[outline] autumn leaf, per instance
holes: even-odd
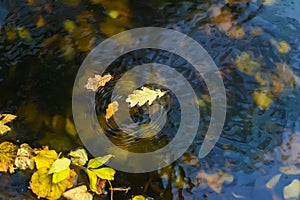
[[[31,38],[31,36],[29,32],[26,28],[22,27],[21,27],[17,29],[18,34],[21,39],[30,40]]]
[[[23,170],[29,169],[33,170],[34,169],[34,165],[33,150],[28,144],[24,143],[25,144],[21,144],[20,147],[17,152],[17,156],[15,160],[15,165],[18,169]]]
[[[70,170],[69,176],[65,179],[57,183],[53,183],[52,180],[52,173],[50,176],[48,173],[48,169],[46,168],[41,168],[38,170],[32,175],[30,183],[30,187],[34,194],[35,193],[38,197],[39,198],[46,198],[51,200],[55,200],[60,198],[65,191],[67,189],[72,187],[74,183],[76,175],[75,171],[74,170]]]
[[[45,18],[44,20],[43,16],[40,15],[38,21],[36,23],[36,27],[39,28],[45,25],[46,23]]]
[[[300,194],[300,181],[298,179],[294,179],[289,185],[285,186],[283,191],[284,197],[285,200],[287,200],[298,199]]]
[[[255,71],[262,66],[257,62],[252,60],[251,57],[251,53],[249,52],[243,52],[242,54],[236,57],[236,61],[235,61],[237,66],[240,71],[249,75],[254,75]]]
[[[199,166],[200,164],[199,158],[191,153],[185,153],[181,156],[183,157],[181,158],[184,163],[192,166]]]
[[[14,166],[13,168],[15,158],[17,153],[18,147],[12,143],[8,142],[2,142],[0,145],[0,172],[5,172],[10,171],[8,172],[13,173],[14,171]]]
[[[98,178],[96,174],[92,171],[88,169],[87,168],[87,172],[89,179],[89,184],[90,182],[89,186],[92,191],[99,195],[104,194],[106,193],[104,188],[106,183],[106,180],[105,180]]]
[[[88,78],[87,84],[85,86],[86,89],[91,90],[94,92],[96,92],[99,87],[101,87],[105,86],[106,83],[112,79],[112,76],[109,74],[105,75],[103,77],[99,75],[96,75],[92,78]]]
[[[54,161],[58,158],[57,152],[53,150],[49,150],[48,147],[44,147],[43,149],[39,151],[37,156],[34,158],[36,166],[37,169],[44,168],[45,168],[49,169]]]
[[[253,94],[253,98],[256,103],[261,110],[268,110],[273,101],[272,99],[272,95],[269,91],[265,90],[262,90],[258,89],[260,90],[255,90]]]
[[[101,179],[107,180],[111,181],[114,180],[114,176],[116,172],[114,169],[106,167],[102,167],[104,168],[96,169],[91,169],[91,170],[94,174]]]
[[[16,118],[16,116],[11,114],[0,114],[0,135],[2,135],[6,133],[12,129],[9,126],[5,125],[5,124],[10,122]]]
[[[88,163],[88,168],[90,169],[94,169],[98,168],[104,164],[114,156],[110,154],[107,155],[102,157],[99,157],[91,159]]]
[[[142,195],[137,195],[133,197],[132,200],[148,200]]]
[[[113,101],[113,102],[109,104],[107,109],[106,110],[106,120],[110,119],[115,113],[118,109],[119,104],[118,103],[117,101]]]
[[[80,186],[79,186],[75,188],[73,188],[63,193],[63,195],[66,199],[71,200],[91,200],[93,199],[93,195],[91,194],[87,191],[87,187],[84,185]]]
[[[69,159],[65,158],[60,158],[62,159],[58,159],[54,161],[49,170],[48,174],[56,173],[62,171],[66,169],[70,166],[71,161]]]
[[[167,91],[161,91],[160,89],[152,90],[146,87],[144,87],[140,90],[134,90],[132,95],[131,93],[126,100],[126,102],[130,103],[130,107],[134,107],[135,105],[142,106],[148,102],[149,105],[152,105],[153,101],[156,100],[157,96],[159,98],[165,95],[166,92],[167,94]]]
[[[299,175],[300,173],[300,169],[294,165],[292,165],[288,166],[280,167],[279,170],[283,173],[289,175]]]
[[[269,189],[273,189],[280,179],[281,175],[282,174],[278,174],[273,177],[266,183],[266,187]]]
[[[81,148],[74,151],[71,151],[69,154],[69,155],[71,158],[71,162],[76,165],[83,166],[85,165],[88,160],[88,156],[86,150]]]
[[[199,184],[203,184],[205,183],[213,190],[218,193],[221,193],[223,184],[225,182],[229,182],[230,184],[233,180],[234,179],[232,175],[225,173],[220,170],[217,173],[209,174],[203,171],[201,171],[197,174],[196,179]]]
[[[69,33],[75,32],[73,31],[76,29],[76,25],[73,21],[69,20],[65,20],[63,24],[64,25],[64,29]]]

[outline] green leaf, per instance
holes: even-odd
[[[114,176],[116,172],[114,169],[106,167],[102,167],[104,168],[96,169],[92,169],[91,171],[95,173],[100,179],[103,179],[111,181],[114,180]]]
[[[64,180],[69,177],[70,172],[70,168],[68,166],[65,170],[58,172],[54,173],[52,178],[52,182],[56,184],[57,183],[58,183]]]
[[[87,173],[89,178],[89,184],[90,182],[89,186],[92,191],[98,194],[99,194],[98,190],[97,189],[97,175],[93,172],[91,170],[87,169]]]
[[[49,170],[48,174],[50,174],[60,172],[66,170],[70,165],[71,161],[69,159],[65,158],[60,158],[62,159],[58,159],[54,161]]]
[[[88,160],[88,156],[86,150],[84,149],[78,149],[74,151],[71,151],[68,155],[72,157],[71,160],[73,164],[81,166],[84,166]]]
[[[110,154],[109,154],[108,155],[101,157],[94,158],[89,161],[88,166],[89,169],[93,169],[98,168],[104,164],[111,158],[114,156]]]

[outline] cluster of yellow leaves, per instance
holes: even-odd
[[[2,142],[0,145],[0,172],[5,172],[10,171],[8,172],[13,173],[14,171],[14,164],[15,158],[17,154],[18,147],[12,143],[8,142]]]
[[[146,87],[144,87],[140,90],[134,90],[132,94],[130,94],[126,100],[126,102],[130,103],[130,107],[134,107],[135,105],[142,106],[148,102],[149,105],[152,105],[153,101],[155,101],[157,97],[159,98],[165,95],[166,92],[167,94],[167,91],[161,91],[160,89],[152,90]]]
[[[221,193],[224,182],[226,182],[231,183],[234,179],[232,175],[225,173],[220,170],[217,173],[209,174],[201,170],[197,175],[196,178],[198,184],[206,184],[213,190],[218,193]]]
[[[221,7],[212,7],[211,10],[212,17],[211,21],[212,23],[217,25],[220,31],[226,34],[228,37],[236,39],[242,39],[245,35],[246,34],[244,29],[240,26],[236,24],[236,21],[230,12],[226,10],[222,10]]]
[[[113,101],[113,102],[109,104],[107,109],[106,110],[106,120],[110,119],[115,113],[116,112],[118,111],[118,107],[119,105],[117,101]]]
[[[254,91],[253,96],[254,101],[256,102],[260,109],[264,110],[268,110],[273,101],[273,97],[278,95],[287,87],[297,88],[300,84],[300,79],[287,64],[283,63],[276,63],[276,69],[271,73],[264,73],[260,71],[261,64],[251,59],[252,53],[250,52],[243,52],[241,55],[237,56],[235,61],[238,69],[244,73],[254,77],[260,85],[262,87]]]
[[[104,189],[106,181],[110,181],[114,180],[115,170],[111,168],[107,167],[100,167],[103,165],[111,158],[114,156],[110,154],[102,157],[99,157],[92,159],[88,162],[87,171],[90,183],[90,189],[97,194],[103,194],[105,193]]]
[[[12,129],[8,126],[6,124],[10,122],[16,118],[16,116],[11,114],[0,114],[0,135],[2,135],[6,133]]]
[[[31,177],[30,187],[35,194],[40,198],[46,198],[52,200],[59,199],[66,189],[71,188],[73,185],[75,180],[76,174],[74,170],[69,168],[70,164],[70,160],[66,158],[58,158],[57,154],[54,150],[50,150],[46,147],[38,152],[37,156],[34,158],[37,170]]]
[[[91,90],[94,92],[95,92],[99,89],[98,88],[105,86],[105,84],[113,78],[110,74],[107,74],[103,76],[99,75],[95,75],[94,77],[90,78],[88,78],[87,84],[85,86],[86,89]]]

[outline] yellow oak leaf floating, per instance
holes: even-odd
[[[109,104],[107,109],[106,110],[106,120],[110,119],[115,113],[116,112],[118,111],[118,107],[119,105],[117,101],[115,101]]]
[[[16,116],[11,114],[0,114],[0,135],[2,135],[6,133],[12,129],[9,126],[5,125],[5,124],[10,122],[16,118]]]
[[[10,171],[8,172],[13,173],[14,171],[14,166],[13,168],[15,158],[17,153],[18,147],[12,143],[8,142],[2,142],[0,145],[0,172],[5,172]]]
[[[28,144],[24,143],[25,144],[21,144],[20,147],[17,152],[17,156],[15,160],[15,165],[18,169],[23,170],[29,169],[33,170],[34,169],[34,165],[33,150]]]
[[[96,75],[93,77],[92,78],[88,78],[87,84],[85,86],[86,89],[91,90],[94,92],[96,92],[100,86],[101,87],[102,87],[113,78],[110,74],[108,74],[103,76],[97,75]]]
[[[80,186],[79,186],[75,188],[69,190],[63,193],[63,195],[66,199],[71,200],[91,200],[93,199],[93,195],[91,194],[87,191],[87,187],[84,185]]]
[[[268,110],[273,101],[272,99],[272,95],[269,91],[261,89],[254,91],[253,96],[253,98],[256,103],[261,110]]]
[[[130,94],[126,100],[126,102],[130,103],[130,107],[134,107],[135,105],[142,106],[148,102],[149,105],[152,105],[153,101],[157,100],[155,99],[164,96],[167,91],[161,91],[160,89],[152,90],[146,87],[144,87],[140,90],[134,90],[132,94]]]

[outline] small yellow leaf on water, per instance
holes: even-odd
[[[236,39],[242,39],[245,35],[246,34],[244,29],[240,26],[233,26],[232,28],[227,31],[226,30],[226,35],[231,38]]]
[[[96,92],[99,87],[102,87],[113,78],[112,77],[110,74],[106,74],[108,75],[104,75],[103,77],[99,75],[95,75],[94,77],[90,78],[88,78],[87,84],[85,86],[86,89],[91,90],[94,92]]]
[[[12,129],[9,126],[5,125],[5,124],[10,122],[16,118],[16,116],[11,114],[0,114],[0,135],[2,135],[6,133]]]
[[[300,173],[300,169],[294,165],[292,165],[290,166],[280,167],[279,169],[282,173],[290,175],[299,175]]]
[[[37,22],[36,21],[36,26],[39,28],[45,25],[46,23],[45,18],[44,20],[43,16],[40,16]]]
[[[63,26],[64,24],[64,29],[69,33],[71,33],[76,29],[76,25],[73,21],[69,20],[65,20]]]
[[[108,155],[101,157],[94,158],[89,161],[88,163],[88,167],[89,169],[93,169],[98,168],[110,160],[113,156],[114,155],[109,154]]]
[[[281,174],[278,174],[276,175],[272,178],[266,183],[266,187],[269,189],[273,189],[278,182],[281,176]]]
[[[270,106],[273,101],[271,97],[272,96],[271,93],[265,90],[255,90],[253,94],[253,98],[256,103],[261,110],[268,110]]]
[[[31,39],[31,36],[29,32],[26,28],[22,27],[20,28],[18,28],[18,34],[21,39],[26,39],[27,40]]]
[[[93,199],[93,195],[91,194],[87,191],[87,187],[84,185],[80,186],[79,186],[75,188],[69,190],[63,193],[63,195],[66,199],[71,200],[91,200]]]
[[[140,90],[134,90],[132,94],[130,94],[126,100],[126,102],[130,103],[130,107],[134,107],[135,105],[142,106],[148,102],[149,105],[152,105],[153,101],[157,100],[155,99],[164,96],[167,91],[161,91],[160,89],[152,90],[146,87],[144,87]]]
[[[115,101],[109,104],[107,109],[106,110],[106,120],[110,119],[115,113],[116,112],[118,111],[118,107],[119,105],[117,101]]]
[[[107,167],[103,167],[99,169],[91,169],[92,172],[96,174],[96,176],[100,178],[100,179],[112,181],[114,180],[114,176],[116,172],[114,169]]]
[[[298,179],[294,179],[289,185],[285,186],[283,191],[284,197],[285,200],[287,200],[298,199],[300,194],[300,181]]]

